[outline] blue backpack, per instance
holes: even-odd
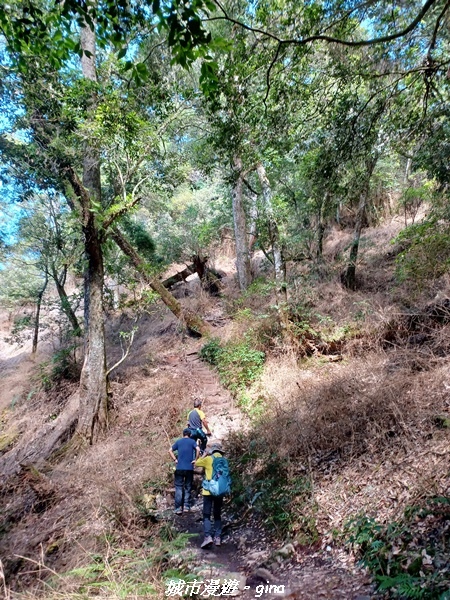
[[[222,496],[231,493],[231,478],[229,472],[228,460],[222,456],[219,457],[213,456],[213,471],[211,480],[204,480],[202,484],[203,489],[210,492],[211,495],[216,496]]]

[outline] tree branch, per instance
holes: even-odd
[[[395,33],[367,40],[352,41],[354,40],[346,40],[323,34],[319,34],[311,35],[301,39],[290,38],[284,39],[268,31],[248,25],[229,16],[218,0],[213,0],[223,13],[224,16],[214,17],[207,18],[208,21],[225,20],[253,33],[257,33],[274,40],[280,45],[293,45],[300,46],[305,45],[311,42],[321,40],[330,43],[334,43],[350,47],[359,47],[368,46],[391,41],[405,36],[415,28],[438,0],[427,0],[418,14],[407,27]]]
[[[122,343],[122,338],[120,338],[121,345],[122,349],[122,356],[111,368],[107,370],[106,376],[108,377],[111,373],[114,370],[126,359],[129,354],[131,347],[133,343],[135,334],[138,328],[134,326],[129,334],[129,338],[127,346],[125,352]],[[119,335],[123,333],[122,331]]]

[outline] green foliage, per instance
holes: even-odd
[[[222,346],[217,338],[212,339],[204,345],[200,351],[200,355],[203,359],[216,367],[219,373],[223,385],[229,389],[233,395],[237,396],[241,392],[242,392],[258,378],[262,372],[265,359],[265,353],[254,349],[250,345],[249,335],[246,339],[239,341],[231,341]]]
[[[30,328],[34,327],[35,319],[30,315],[21,316],[15,317],[11,331],[11,335],[5,337],[4,340],[7,343],[16,344],[22,346],[25,340],[29,338],[30,334]]]
[[[181,578],[189,582],[194,576],[189,571],[188,563],[191,553],[186,553],[185,560],[179,554],[187,549],[191,535],[176,532],[171,525],[166,524],[154,530],[147,544],[142,549],[123,549],[112,536],[108,536],[106,552],[89,553],[86,564],[49,579],[46,584],[57,593],[59,588],[69,583],[73,593],[67,597],[77,597],[79,593],[82,598],[101,596],[118,598],[145,597],[160,597],[161,588],[168,579]]]
[[[219,362],[219,354],[223,351],[220,340],[219,338],[211,338],[200,350],[199,354],[202,359],[212,365],[217,366]]]
[[[276,289],[278,284],[276,282],[260,276],[260,277],[255,278],[244,293],[243,298],[248,298],[254,295],[256,296],[267,297],[271,295]]]
[[[30,315],[26,315],[24,316],[15,318],[13,324],[11,331],[12,336],[15,336],[22,331],[27,328],[34,326],[34,318]]]
[[[356,549],[363,563],[373,574],[380,591],[389,591],[389,598],[414,598],[429,600],[444,598],[447,588],[450,565],[450,540],[449,535],[450,519],[450,497],[431,497],[420,506],[409,507],[401,520],[383,525],[364,515],[355,518],[347,524],[345,532],[348,542]]]
[[[148,575],[154,567],[154,556],[146,557],[138,554],[135,550],[113,548],[108,555],[91,555],[92,562],[84,566],[73,569],[50,581],[50,586],[57,589],[62,580],[67,579],[80,582],[78,592],[89,595],[98,595],[107,594],[113,597],[127,599],[131,594],[148,597],[157,595],[157,591],[153,583],[148,582]]]
[[[400,281],[409,280],[420,289],[428,281],[439,277],[449,271],[450,267],[450,226],[446,223],[430,220],[407,227],[397,236],[396,241],[408,247],[397,258],[397,276]]]
[[[310,504],[312,496],[311,480],[307,477],[299,475],[294,471],[286,458],[276,454],[271,454],[254,439],[245,452],[231,455],[230,460],[233,477],[233,500],[238,506],[249,505],[267,527],[279,537],[283,537],[289,534],[294,535],[306,545],[314,543],[317,539],[318,533],[313,519],[303,511],[305,506]]]
[[[261,395],[257,394],[251,394],[245,391],[240,391],[237,397],[237,404],[241,410],[251,418],[253,419],[257,419],[263,415],[265,411],[267,401],[265,397]]]
[[[420,184],[406,188],[400,198],[399,203],[400,208],[404,211],[405,219],[408,217],[413,219],[413,223],[419,209],[424,203],[428,203],[432,201],[436,186],[434,181],[426,180],[420,182]],[[419,178],[418,174],[415,178]]]
[[[155,259],[155,252],[156,246],[154,241],[149,233],[143,224],[135,221],[128,217],[122,220],[122,226],[132,244],[138,252],[147,261],[152,263]]]
[[[174,178],[174,189],[170,190],[170,183],[168,197],[163,207],[159,208],[158,213],[154,215],[153,222],[152,235],[158,247],[159,252],[165,257],[166,261],[180,261],[191,262],[193,255],[199,255],[208,256],[211,249],[220,239],[221,230],[224,225],[230,225],[230,218],[224,192],[221,188],[220,181],[218,174],[213,178],[207,178],[196,171],[187,163],[180,165],[178,160],[177,164],[168,168],[168,177]]]
[[[61,349],[53,355],[50,361],[43,362],[39,364],[39,379],[40,383],[45,390],[50,390],[57,384],[63,380],[76,381],[79,379],[80,371],[80,365],[75,361],[74,354],[75,346],[66,347]]]

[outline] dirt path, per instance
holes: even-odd
[[[374,597],[369,578],[354,566],[345,555],[329,547],[315,552],[288,544],[275,543],[258,524],[250,519],[247,523],[241,522],[241,515],[233,515],[231,505],[225,505],[223,542],[220,547],[212,546],[203,550],[199,547],[203,539],[202,514],[202,498],[198,496],[192,511],[181,516],[174,516],[174,524],[178,531],[192,534],[189,550],[192,554],[191,568],[196,580],[202,582],[201,591],[206,584],[219,580],[221,585],[230,585],[234,590],[231,595],[238,595],[246,600],[261,597],[265,600],[283,597],[312,600],[317,598],[355,600],[369,600]],[[174,367],[184,374],[188,371],[191,381],[195,381],[196,390],[204,399],[204,406],[213,434],[211,441],[225,442],[229,433],[249,425],[247,419],[233,403],[231,396],[221,385],[217,375],[208,365],[199,359],[198,352],[202,343],[193,341],[185,355],[174,360]],[[194,495],[199,494],[201,483],[201,474],[195,476]]]

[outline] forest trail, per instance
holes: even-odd
[[[192,534],[188,547],[190,565],[201,590],[219,580],[221,585],[228,585],[235,589],[230,595],[239,596],[247,600],[260,597],[266,600],[284,597],[299,599],[368,600],[373,597],[373,588],[367,575],[357,568],[343,553],[338,557],[330,552],[330,547],[311,549],[297,547],[290,543],[275,542],[256,520],[234,512],[230,504],[225,502],[223,514],[223,542],[220,547],[212,546],[202,550],[200,546],[203,539],[201,485],[201,474],[199,469],[194,479],[194,492],[195,504],[191,512],[173,518],[175,528],[181,533]],[[198,353],[204,341],[192,340],[183,355],[167,357],[170,363],[182,378],[188,375],[195,384],[195,392],[204,400],[203,408],[213,433],[208,442],[223,442],[226,450],[228,434],[250,426],[248,420],[235,404],[230,394],[221,384],[218,375],[200,358]],[[168,503],[173,508],[173,488]]]
[[[113,384],[121,409],[107,439],[78,457],[67,461],[46,475],[50,484],[62,490],[63,501],[51,504],[44,520],[37,514],[25,512],[17,497],[17,513],[23,515],[8,540],[10,550],[19,555],[32,556],[37,546],[47,547],[55,535],[52,523],[59,523],[67,539],[84,535],[71,520],[79,505],[85,506],[88,501],[95,507],[97,498],[100,507],[112,501],[108,489],[120,484],[117,493],[122,510],[127,498],[120,492],[136,481],[145,480],[152,468],[145,466],[149,427],[153,426],[158,413],[154,407],[160,399],[166,400],[164,417],[158,423],[164,424],[165,418],[179,419],[186,409],[192,407],[194,396],[201,396],[204,401],[204,409],[213,434],[209,442],[220,441],[227,447],[229,433],[249,428],[250,424],[229,393],[221,384],[217,373],[199,358],[199,351],[206,341],[189,338],[181,340],[167,320],[158,315],[155,319],[148,319],[142,325],[133,355],[128,363],[124,363],[121,378]],[[216,581],[238,587],[233,594],[247,600],[258,597],[268,600],[275,598],[369,600],[373,597],[373,589],[367,576],[355,567],[347,555],[318,546],[310,549],[275,540],[245,508],[239,513],[227,502],[224,509],[224,533],[222,546],[202,550],[202,499],[197,497],[193,511],[180,517],[173,515],[173,489],[167,488],[163,503],[163,519],[172,522],[177,531],[192,535],[186,549],[174,557],[174,567],[189,564],[189,574],[206,584]],[[36,363],[29,358],[29,353],[17,351],[15,369],[8,369],[4,381],[8,390],[16,393],[20,384],[25,392],[29,381],[21,369],[36,369]],[[107,524],[97,517],[90,516],[83,528],[102,530]],[[165,441],[156,459],[154,468],[161,469],[161,464],[169,463]],[[150,349],[159,358],[149,367],[142,368]],[[55,570],[67,569],[65,562],[51,563],[51,557],[46,559]],[[27,410],[42,410],[41,403],[27,402]],[[214,302],[215,321],[222,323],[217,316],[222,303]],[[195,489],[197,495],[201,485],[201,472],[196,475]],[[225,328],[218,327],[214,330],[218,337],[225,333]],[[113,481],[108,478],[109,468],[113,468]],[[270,585],[277,586],[277,592],[267,590]],[[56,409],[53,404],[46,408],[47,413]],[[70,501],[74,489],[78,490]],[[161,389],[161,396],[154,392]]]

